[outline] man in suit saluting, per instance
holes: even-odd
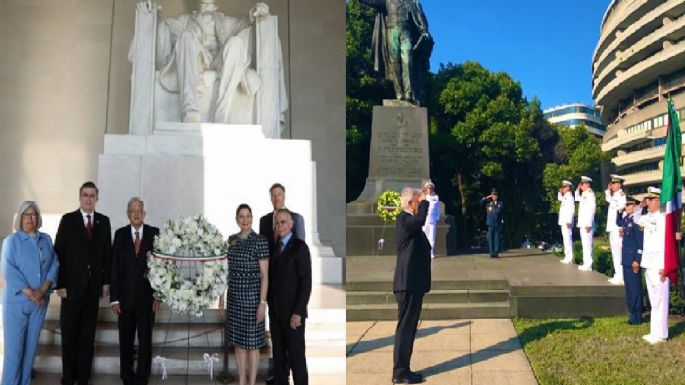
[[[293,235],[293,220],[290,212],[286,209],[277,209],[275,215],[276,231],[278,238],[275,249],[269,261],[269,269],[268,302],[274,364],[274,384],[279,385],[288,385],[288,364],[292,369],[294,385],[308,385],[308,375],[305,354],[305,320],[307,316],[307,305],[311,294],[312,282],[311,260],[309,249],[305,242]]]
[[[94,211],[99,192],[94,182],[85,182],[79,190],[80,208],[73,212],[65,214],[61,219],[55,240],[55,248],[60,264],[57,286],[57,293],[62,299],[60,311],[60,326],[62,334],[62,363],[63,373],[61,381],[63,385],[88,384],[92,366],[93,349],[100,297],[109,296],[111,258],[111,231],[109,218]]]
[[[429,204],[421,190],[409,188],[404,188],[401,193],[401,206],[403,210],[399,215],[396,222],[396,236],[398,249],[396,267],[393,283],[393,289],[398,305],[398,321],[394,341],[393,368],[392,383],[413,384],[425,381],[423,374],[410,371],[410,361],[424,294],[430,291],[431,281],[431,246],[422,229],[426,221]]]
[[[127,215],[131,224],[120,228],[115,233],[112,250],[111,304],[113,313],[118,316],[120,360],[120,376],[123,381],[124,385],[147,385],[151,371],[153,313],[158,310],[160,302],[153,299],[153,290],[147,277],[147,253],[153,249],[154,238],[159,234],[160,229],[144,224],[145,213],[143,200],[133,196],[129,201],[127,208]],[[133,371],[133,344],[136,333],[138,337],[138,356],[137,371]]]

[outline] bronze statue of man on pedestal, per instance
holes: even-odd
[[[394,88],[396,99],[409,101],[415,104],[422,105],[425,100],[425,82],[429,66],[429,60],[434,42],[428,31],[428,24],[419,0],[358,0],[363,4],[373,7],[377,10],[372,41],[373,46],[372,53],[374,61],[374,69],[378,72],[383,65],[386,78],[392,81]]]

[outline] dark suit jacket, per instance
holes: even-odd
[[[429,202],[425,200],[420,202],[418,211],[414,216],[402,210],[396,221],[397,257],[396,268],[393,283],[393,292],[404,291],[421,294],[430,291],[431,283],[431,259],[430,255],[431,247],[429,242],[422,229],[426,220]]]
[[[632,267],[632,263],[635,261],[641,264],[643,243],[643,230],[636,224],[634,215],[632,215],[623,217],[622,212],[617,212],[617,225],[623,229],[622,246],[622,266],[628,267]]]
[[[282,254],[278,255],[277,251],[271,255],[269,262],[269,284],[267,297],[270,309],[282,320],[289,320],[293,314],[298,314],[303,318],[307,318],[307,305],[310,297],[312,285],[312,275],[310,251],[306,243],[293,235],[287,244]]]
[[[260,218],[259,230],[259,234],[265,237],[268,241],[270,254],[273,255],[275,245],[274,241],[273,222],[273,211]],[[294,237],[298,238],[303,241],[305,241],[305,236],[304,219],[300,214],[290,211],[293,221],[293,227],[292,232]]]
[[[135,255],[134,241],[131,234],[131,226],[127,225],[118,229],[115,234],[112,249],[112,269],[110,298],[111,302],[119,301],[122,309],[130,309],[136,306],[141,309],[151,309],[153,291],[147,277],[147,253],[152,250],[155,236],[159,234],[158,228],[144,224],[139,255]]]
[[[503,218],[504,210],[502,201],[498,200],[497,202],[491,201],[487,198],[483,198],[480,202],[481,206],[486,206],[486,225],[493,227],[501,227],[503,222]]]
[[[102,286],[110,283],[111,253],[111,230],[109,218],[97,212],[93,215],[93,239],[89,240],[80,210],[65,214],[61,219],[55,240],[55,250],[58,256],[60,266],[57,285],[58,289],[67,288],[67,299],[77,301],[85,299],[97,299],[101,294]]]

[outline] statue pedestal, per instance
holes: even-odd
[[[105,135],[104,154],[99,156],[98,183],[101,193],[97,209],[110,217],[113,230],[129,223],[125,213],[128,200],[136,195],[145,201],[146,222],[161,228],[167,219],[181,216],[202,214],[226,236],[239,231],[235,218],[235,209],[241,203],[248,203],[253,211],[253,228],[258,231],[260,216],[272,211],[268,189],[275,182],[281,182],[287,189],[287,206],[304,216],[306,228],[307,242],[312,252],[313,275],[314,281],[326,283],[342,283],[344,259],[334,255],[331,248],[320,244],[316,230],[316,166],[311,157],[311,142],[304,140],[287,140],[265,139],[259,125],[247,125],[158,123],[152,135]]]
[[[394,239],[394,223],[386,227],[375,212],[375,203],[379,195],[387,190],[401,191],[404,187],[421,187],[425,181],[430,179],[428,137],[428,121],[426,108],[414,106],[407,102],[392,100],[384,100],[384,106],[374,106],[373,112],[370,149],[369,172],[364,189],[356,200],[347,204],[347,255],[391,255],[396,253],[396,245]],[[436,238],[436,256],[446,255],[445,239],[447,227],[441,217]],[[383,250],[378,251],[378,240],[384,238]]]

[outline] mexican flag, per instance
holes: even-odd
[[[678,248],[675,233],[680,231],[680,218],[682,210],[682,180],[680,166],[682,140],[679,119],[670,97],[668,101],[668,115],[667,138],[663,164],[663,169],[660,204],[665,209],[666,219],[665,244],[665,256],[664,271],[672,283],[676,283],[679,262]]]

